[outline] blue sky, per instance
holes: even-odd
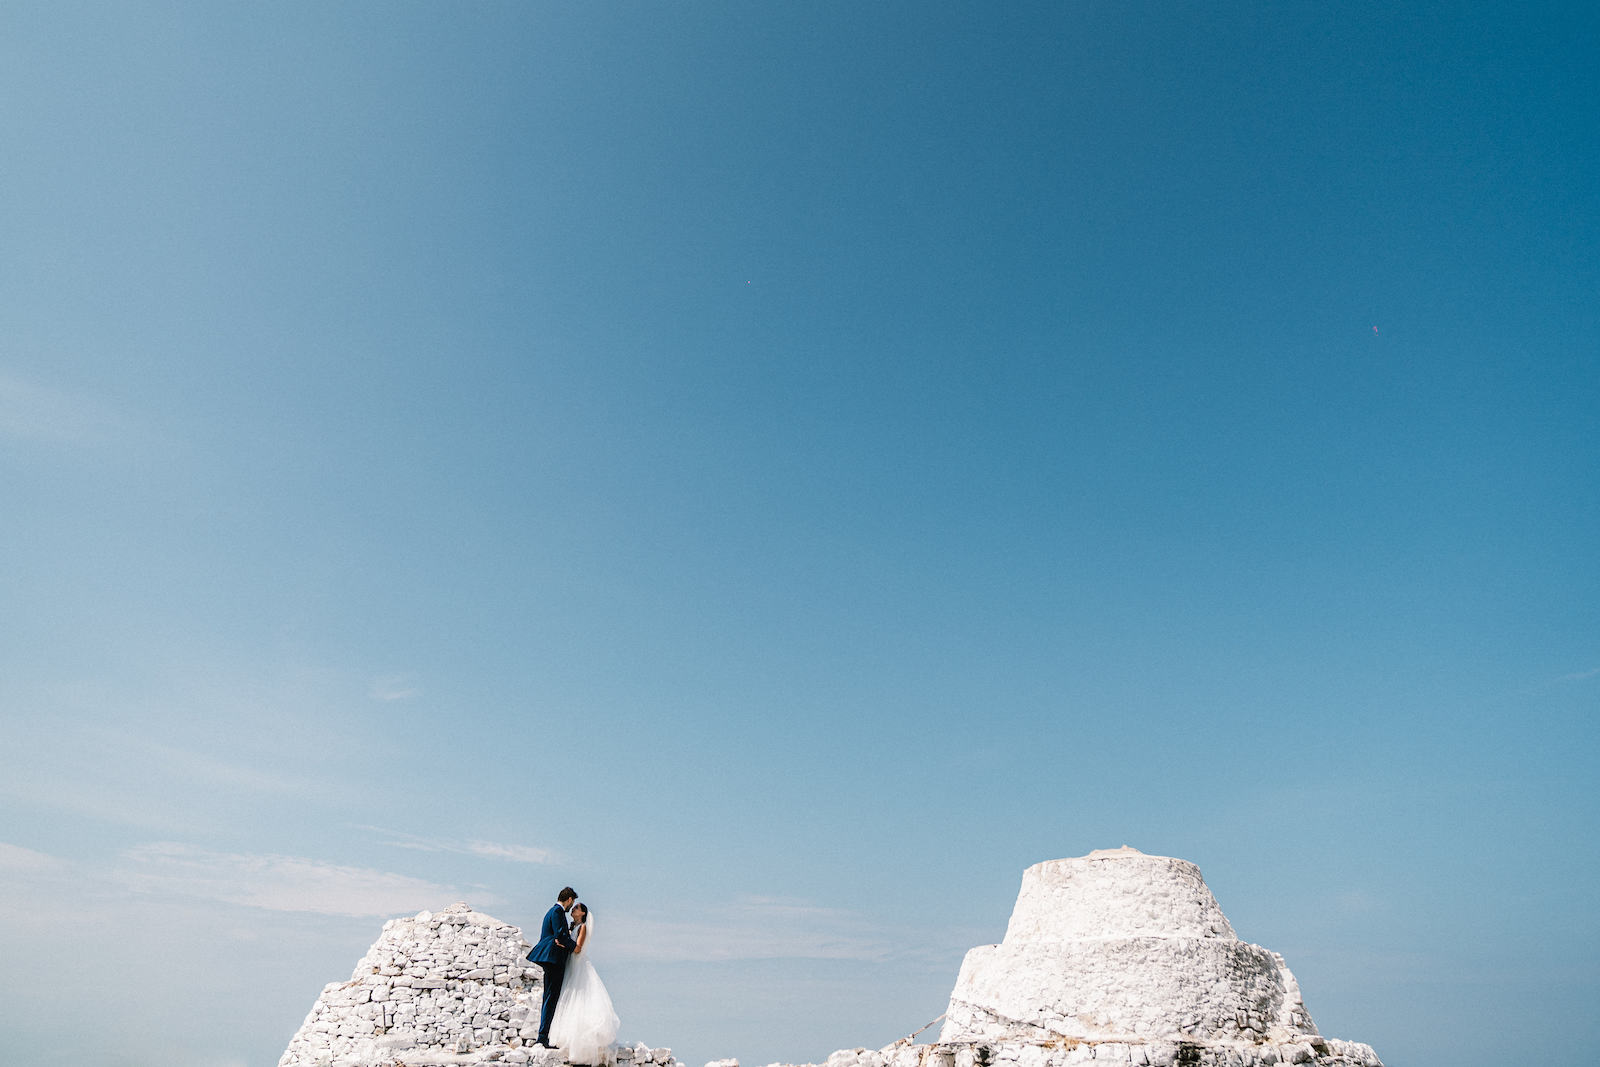
[[[1600,137],[1600,22],[1590,5],[801,4],[19,4],[0,9],[0,724],[0,1019],[13,1052],[149,1067],[271,1067],[323,983],[344,977],[388,917],[461,900],[525,926],[570,882],[608,919],[605,974],[629,1039],[756,1064],[890,1042],[940,1014],[966,948],[1000,938],[1024,866],[1122,843],[1199,862],[1240,936],[1285,953],[1324,1032],[1372,1043],[1390,1066],[1555,1061],[1600,1039],[1595,707],[1600,699]]]

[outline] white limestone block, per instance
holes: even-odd
[[[1006,942],[1031,942],[1141,936],[1234,937],[1234,932],[1194,863],[1167,857],[1149,856],[1125,846],[1116,850],[1100,850],[1083,857],[1042,862],[1026,870],[1005,938]]]
[[[331,1062],[377,1056],[366,1065],[398,1060],[421,1067],[428,1061],[486,1063],[501,1060],[511,1049],[518,1028],[507,1021],[520,1008],[519,1019],[537,1018],[537,1006],[522,1004],[527,946],[520,930],[458,903],[445,911],[387,921],[380,937],[355,968],[350,982],[328,984],[283,1055],[281,1067],[316,1067],[320,1058]],[[498,985],[489,980],[496,974],[516,977]]]
[[[1025,873],[1003,943],[975,948],[963,960],[937,1045],[885,1048],[881,1067],[1068,1067],[1089,1062],[1136,1067],[1272,1067],[1299,1062],[1322,1067],[1383,1067],[1370,1046],[1321,1038],[1304,1004],[1298,984],[1280,954],[1239,941],[1196,867],[1182,860],[1147,855],[1126,847],[1031,866]]]
[[[1270,1021],[1271,1029],[1288,1034],[1296,1030],[1290,1018],[1303,1013],[1295,987],[1273,953],[1240,941],[1215,938],[1134,937],[1037,944],[1004,944],[971,949],[961,967],[941,1040],[992,1040],[1067,1037],[1108,1039],[1128,1035],[1155,1037],[1190,1032],[1238,1037],[1246,1028],[1239,1022],[1253,1016]]]
[[[1044,1040],[1065,1037],[1103,1041],[1132,1036],[1150,1038],[1192,1035],[1240,1041],[1315,1032],[1292,975],[1276,953],[1239,941],[1193,863],[1145,854],[1125,848],[1038,864],[1026,870],[1004,942],[968,952],[953,992],[940,1041]]]

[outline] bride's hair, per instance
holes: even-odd
[[[591,913],[589,907],[585,904],[581,902],[575,904],[573,910],[582,909],[583,913],[583,921],[587,921]]]

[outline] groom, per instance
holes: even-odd
[[[571,938],[567,913],[577,901],[576,892],[568,886],[559,892],[556,904],[544,916],[540,939],[525,958],[540,965],[544,973],[544,984],[537,1044],[548,1048],[551,1022],[558,1001],[568,957],[575,946]]]

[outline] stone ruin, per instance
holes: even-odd
[[[1179,859],[1149,856],[1126,846],[1077,858],[1049,861],[1027,868],[1002,944],[973,947],[964,958],[936,1044],[916,1045],[908,1038],[881,1050],[849,1049],[830,1056],[826,1067],[1115,1067],[1269,1067],[1304,1064],[1314,1067],[1383,1067],[1371,1046],[1321,1036],[1304,1005],[1297,982],[1279,954],[1238,939],[1195,865]]]
[[[535,1046],[542,993],[542,968],[525,960],[530,948],[519,929],[457,902],[443,911],[386,921],[381,935],[356,966],[349,981],[327,984],[278,1063],[280,1067],[440,1067],[447,1064],[495,1064],[555,1067],[563,1062],[558,1052]],[[616,1067],[681,1067],[668,1050],[640,1046],[616,1049]]]
[[[1204,1067],[1384,1067],[1371,1046],[1321,1036],[1306,1009],[1297,983],[1280,954],[1239,940],[1194,864],[1125,847],[1028,867],[1003,942],[970,949],[962,963],[937,1042],[918,1045],[909,1037],[880,1050],[846,1049],[829,1056],[825,1067]],[[519,929],[457,904],[439,913],[391,921],[347,982],[327,985],[280,1061],[280,1067],[419,1067],[491,1063],[560,1067],[558,1052],[530,1046],[537,1033],[542,971],[524,960],[529,948]],[[668,1050],[641,1045],[617,1049],[615,1067],[681,1067]],[[738,1067],[738,1060],[718,1060],[706,1067]]]

